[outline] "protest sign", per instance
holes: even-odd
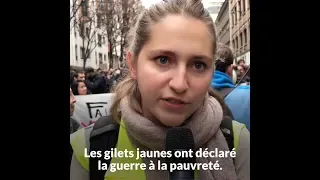
[[[76,102],[74,112],[72,118],[76,120],[78,122],[84,127],[86,127],[92,124],[102,116],[110,115],[110,109],[112,101],[112,99],[114,95],[113,93],[107,93],[103,94],[82,95],[75,96]]]

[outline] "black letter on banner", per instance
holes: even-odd
[[[91,110],[95,108],[101,108],[105,107],[102,105],[109,104],[106,102],[88,102],[86,103],[88,108],[90,118],[92,118],[92,115]],[[97,105],[95,106],[90,106],[92,105]]]

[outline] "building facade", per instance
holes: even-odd
[[[219,12],[215,21],[216,31],[218,42],[222,43],[229,46],[233,50],[236,61],[241,59],[245,60],[246,64],[250,64],[250,0],[225,0],[221,7]]]
[[[229,8],[230,30],[230,37],[231,47],[233,48],[236,59],[237,60],[241,59],[245,60],[246,64],[250,64],[250,0],[228,0],[229,2]]]
[[[70,19],[70,66],[82,68],[84,67],[84,59],[87,59],[85,67],[91,67],[95,69],[101,68],[104,69],[109,69],[108,50],[109,52],[107,36],[105,28],[101,25],[101,17],[99,14],[99,9],[103,5],[97,0],[70,0],[70,11],[71,15],[74,14],[73,18]],[[87,34],[84,36],[80,36],[81,32]],[[83,25],[80,31],[80,24]],[[93,18],[90,20],[91,16]],[[84,57],[87,56],[87,58]]]
[[[215,21],[216,33],[218,42],[221,43],[226,44],[224,45],[230,46],[230,31],[229,14],[229,5],[228,0],[226,0],[222,5]]]

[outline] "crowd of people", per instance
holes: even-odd
[[[237,76],[236,84],[240,83],[242,84],[244,83],[248,85],[250,84],[250,65],[246,65],[245,62],[245,60],[241,59],[239,60],[238,60],[236,65],[234,65],[234,69],[237,73],[236,72]]]
[[[213,74],[211,82],[211,86],[220,93],[228,107],[232,113],[234,119],[240,122],[245,124],[249,131],[250,129],[250,66],[245,65],[245,61],[241,59],[237,61],[234,58],[232,50],[228,46],[219,43],[216,54],[215,70]]]
[[[70,114],[70,134],[84,127],[77,121],[71,117],[73,112],[76,101],[75,96],[89,95],[92,94],[111,93],[112,88],[116,86],[116,84],[122,80],[128,73],[128,69],[119,67],[119,68],[114,70],[111,68],[108,70],[99,69],[95,70],[91,67],[87,67],[82,71],[77,71],[73,69],[70,69],[70,108],[73,110]]]
[[[128,69],[106,70],[87,68],[83,71],[70,73],[70,117],[72,115],[76,101],[74,95],[83,95],[105,93],[115,93],[110,110],[111,116],[103,117],[96,121],[97,126],[84,128],[78,127],[70,131],[71,158],[70,175],[70,180],[118,179],[129,180],[133,179],[156,180],[169,180],[169,171],[163,170],[148,170],[148,162],[146,170],[98,170],[98,161],[106,164],[131,162],[140,164],[149,160],[167,162],[165,158],[134,158],[130,159],[120,157],[108,159],[85,157],[86,148],[92,151],[97,150],[109,150],[113,148],[136,151],[136,148],[153,151],[165,151],[167,132],[177,127],[190,131],[193,138],[193,151],[201,148],[210,151],[236,151],[236,157],[199,157],[189,161],[202,163],[213,162],[218,162],[223,168],[217,171],[203,168],[196,172],[191,179],[212,180],[250,180],[250,65],[246,65],[244,60],[236,61],[231,49],[227,46],[217,42],[214,24],[210,15],[199,0],[169,0],[154,5],[144,10],[137,20],[136,25],[131,28],[127,38],[130,39],[126,59]],[[78,126],[72,122],[70,126]],[[227,123],[231,126],[223,126]]]
[[[92,67],[88,67],[81,71],[76,71],[71,69],[70,72],[70,86],[74,95],[86,95],[91,94],[110,93],[112,87],[113,87],[127,74],[128,70],[125,68],[121,68],[113,70],[111,67],[109,70],[98,69],[95,71]]]

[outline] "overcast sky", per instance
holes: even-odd
[[[144,6],[147,8],[151,5],[158,2],[163,1],[161,0],[142,0],[143,7]]]
[[[204,7],[208,9],[210,14],[213,19],[214,20],[215,20],[218,13],[220,9],[220,5],[218,4],[222,4],[225,0],[202,0],[202,4],[203,2]],[[158,2],[163,1],[161,0],[141,0],[144,7],[145,6],[147,9],[151,5]]]
[[[212,6],[212,3],[217,2],[224,2],[224,0],[202,0],[203,3],[206,8]],[[142,0],[142,4],[147,8],[148,7],[152,4],[156,3],[160,1],[163,1],[161,0]]]

